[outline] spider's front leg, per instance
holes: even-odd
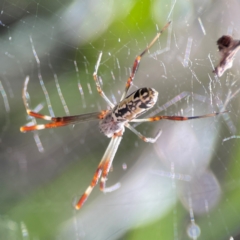
[[[103,192],[105,187],[106,178],[110,169],[113,160],[119,145],[122,139],[122,134],[121,132],[119,133],[114,135],[111,140],[100,162],[91,182],[91,183],[79,200],[75,206],[77,210],[81,208],[89,196],[93,189],[96,185],[102,173],[102,176],[100,184],[100,188]]]
[[[46,124],[42,124],[27,126],[22,126],[20,129],[21,132],[25,132],[29,131],[40,130],[48,128],[54,128],[61,127],[73,124],[77,124],[78,123],[91,121],[98,120],[102,119],[105,115],[107,111],[97,112],[90,113],[77,115],[73,116],[56,117],[52,117],[45,115],[41,115],[41,114],[30,111],[28,111],[28,115],[32,116],[36,118],[45,119],[43,120],[53,121],[51,122]]]
[[[103,164],[103,171],[100,183],[100,190],[104,192],[105,192],[105,185],[107,178],[109,172],[112,165],[113,160],[119,146],[122,139],[122,131],[118,132],[120,133],[115,133],[114,137],[113,135],[114,140],[113,144],[111,148],[110,150],[109,148],[110,155],[109,153],[109,158],[107,158]]]
[[[21,132],[25,132],[29,131],[40,130],[47,128],[53,128],[60,127],[72,124],[89,121],[103,119],[106,114],[109,111],[105,110],[104,110],[100,112],[96,112],[77,115],[71,116],[56,117],[52,117],[47,115],[43,115],[39,113],[32,111],[29,107],[29,105],[26,98],[27,92],[27,86],[29,81],[29,77],[27,76],[24,83],[22,94],[24,105],[26,109],[27,114],[35,118],[42,119],[48,121],[52,121],[50,122],[51,123],[28,126],[22,126],[20,129]]]

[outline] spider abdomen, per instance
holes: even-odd
[[[102,132],[108,137],[112,137],[114,133],[116,133],[120,131],[124,131],[124,124],[136,118],[154,106],[157,101],[158,97],[158,93],[155,89],[151,88],[141,88],[131,94],[124,99],[111,110],[106,115],[99,123],[99,127],[101,132]]]
[[[117,105],[113,110],[113,114],[119,119],[129,121],[139,116],[153,107],[157,101],[158,97],[158,93],[155,89],[151,88],[141,88],[139,89],[128,96]]]

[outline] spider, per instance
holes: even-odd
[[[24,83],[22,94],[24,104],[28,115],[37,118],[49,121],[51,123],[29,126],[22,126],[19,131],[23,132],[51,128],[60,127],[72,124],[94,120],[99,120],[99,127],[101,132],[111,139],[109,144],[94,174],[90,184],[75,206],[76,209],[80,209],[87,199],[100,178],[100,190],[104,191],[107,178],[110,169],[115,155],[122,138],[125,128],[127,128],[137,135],[141,139],[146,142],[154,143],[159,137],[162,131],[158,131],[154,138],[149,138],[144,136],[128,123],[131,122],[147,122],[158,121],[164,119],[176,121],[182,121],[201,118],[212,117],[221,113],[213,113],[200,116],[193,116],[189,117],[181,116],[158,116],[142,119],[136,119],[141,115],[153,107],[157,101],[158,97],[158,93],[155,89],[146,87],[138,89],[126,97],[126,96],[136,74],[140,61],[143,56],[159,38],[163,31],[167,29],[171,22],[168,22],[164,27],[155,37],[142,53],[135,58],[131,73],[126,83],[125,89],[119,103],[115,105],[110,101],[103,91],[100,84],[98,74],[97,74],[103,52],[100,52],[93,75],[97,90],[100,95],[106,102],[110,110],[104,110],[100,112],[96,112],[71,116],[57,117],[53,117],[37,113],[30,110],[26,99],[27,87],[29,81],[29,77],[27,77]]]

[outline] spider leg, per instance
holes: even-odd
[[[52,117],[45,115],[41,115],[41,114],[30,111],[28,111],[28,113],[29,115],[34,117],[39,118],[46,120],[53,121],[51,122],[46,124],[42,124],[29,126],[24,126],[20,127],[20,131],[23,132],[38,130],[40,130],[48,128],[53,128],[62,127],[67,125],[90,121],[102,119],[105,116],[106,112],[106,111],[83,114],[72,116],[56,117]]]
[[[144,119],[133,119],[129,122],[147,122],[158,121],[163,119],[175,121],[183,121],[195,119],[204,118],[213,117],[223,113],[225,113],[229,111],[225,111],[223,112],[218,113],[214,113],[198,116],[192,116],[188,117],[182,116],[157,116]]]
[[[23,132],[38,130],[40,130],[48,128],[53,128],[60,127],[68,125],[73,124],[90,121],[101,119],[106,115],[107,111],[104,110],[100,112],[95,112],[84,114],[76,115],[72,116],[56,117],[52,117],[47,115],[43,115],[32,111],[29,109],[27,109],[27,114],[33,117],[43,119],[49,121],[53,121],[51,122],[46,124],[42,124],[29,126],[24,126],[20,127],[20,131]]]
[[[155,143],[156,141],[160,136],[162,132],[160,129],[157,134],[154,138],[150,138],[146,137],[139,132],[133,127],[129,124],[128,123],[124,125],[126,126],[126,127],[134,133],[141,139],[146,142]]]
[[[111,160],[111,163],[114,157],[118,146],[121,140],[121,137],[119,137],[113,136],[102,158],[92,179],[91,183],[79,200],[75,206],[75,207],[77,210],[81,208],[88,197],[97,183],[103,171],[105,172],[107,167],[106,167]],[[106,162],[107,164],[105,164]]]
[[[97,89],[97,90],[100,95],[106,102],[111,108],[111,110],[114,106],[114,105],[108,98],[103,91],[100,84],[98,75],[97,74],[101,59],[102,55],[102,52],[100,52],[97,62],[95,66],[95,70],[93,74],[93,76]]]
[[[163,31],[167,29],[171,22],[170,20],[163,28],[160,32],[157,33],[157,34],[151,42],[140,55],[137,56],[134,61],[131,73],[127,81],[124,93],[123,94],[120,101],[121,101],[125,98],[128,91],[131,85],[137,71],[140,61],[143,56],[152,46],[157,40],[159,38]]]
[[[104,192],[105,190],[105,185],[107,178],[107,176],[109,172],[115,155],[120,143],[122,139],[122,132],[119,133],[113,136],[114,139],[113,144],[109,150],[109,157],[107,158],[106,159],[103,164],[103,171],[100,183],[100,190]]]
[[[24,83],[24,85],[22,95],[23,101],[28,115],[37,118],[49,121],[53,121],[52,122],[45,124],[36,125],[30,126],[22,126],[20,129],[21,132],[31,131],[35,130],[39,130],[47,128],[53,128],[65,126],[71,124],[101,119],[106,115],[107,111],[96,112],[72,116],[56,117],[52,117],[47,115],[43,115],[35,112],[29,109],[29,105],[26,98],[27,92],[27,86],[29,81],[29,77],[27,77]]]

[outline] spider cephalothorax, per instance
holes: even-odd
[[[99,123],[99,127],[101,132],[105,134],[108,137],[112,137],[114,133],[116,133],[120,131],[124,132],[125,129],[124,124],[136,118],[154,106],[157,101],[158,93],[155,89],[151,88],[141,88],[134,92],[124,99],[111,110],[107,113]]]

